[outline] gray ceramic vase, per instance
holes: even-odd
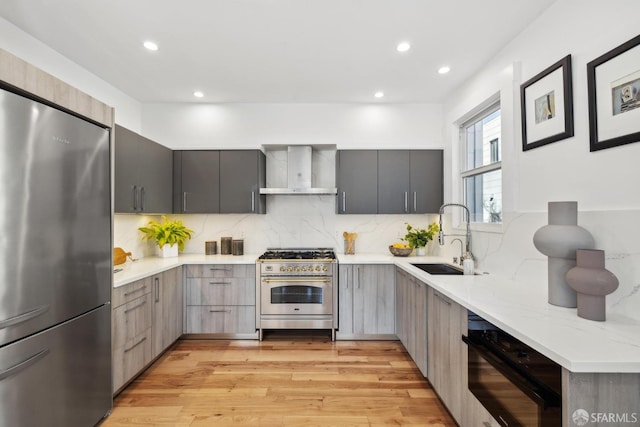
[[[619,282],[615,275],[609,271],[605,269],[605,262],[604,251],[600,250],[577,250],[577,266],[569,270],[566,276],[566,280],[570,287],[577,292],[577,312],[578,316],[589,320],[602,321],[606,320],[606,305],[605,296],[615,291],[618,287]]]
[[[536,231],[533,237],[533,243],[538,250],[548,257],[548,302],[553,305],[564,307],[577,307],[577,293],[566,283],[566,273],[576,265],[576,249],[592,249],[595,245],[593,237],[587,230],[577,225],[577,202],[548,202],[548,224]]]

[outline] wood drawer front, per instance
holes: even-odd
[[[186,316],[187,322],[186,333],[255,333],[256,329],[255,324],[255,306],[188,306]]]
[[[255,277],[245,278],[240,277],[222,278],[213,277],[211,278],[187,278],[186,305],[256,305],[256,300]]]
[[[114,347],[113,356],[113,388],[114,392],[118,390],[137,374],[146,367],[152,358],[152,334],[150,328],[127,341],[121,347]]]
[[[152,276],[150,276],[113,289],[112,298],[112,307],[118,307],[126,303],[142,296],[150,292],[152,288]]]
[[[113,348],[123,347],[126,342],[139,335],[152,326],[152,305],[153,303],[150,292],[138,298],[120,306],[114,309],[112,315],[112,344]]]
[[[255,264],[235,264],[231,265],[227,264],[214,264],[210,265],[186,265],[186,277],[189,278],[235,277],[236,278],[252,278],[255,280]]]

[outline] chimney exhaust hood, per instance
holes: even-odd
[[[268,187],[264,188],[260,188],[260,194],[299,195],[333,195],[337,194],[337,187],[312,187],[312,156],[313,150],[312,146],[301,146],[287,146],[287,187],[283,188]]]

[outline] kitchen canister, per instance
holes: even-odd
[[[236,240],[232,240],[232,255],[243,255],[244,251],[244,240],[242,239],[238,239]]]
[[[208,255],[213,255],[217,254],[217,241],[206,241],[205,244],[205,254]]]
[[[220,250],[222,255],[230,255],[232,252],[232,237],[221,237],[221,246]]]

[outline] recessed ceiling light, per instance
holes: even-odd
[[[379,91],[374,94],[374,95],[376,98],[380,98],[384,97],[384,92],[380,91]]]
[[[204,96],[203,92],[199,91],[195,91],[193,94],[195,97],[200,98],[204,97]]]
[[[443,66],[439,68],[438,71],[439,74],[446,74],[450,72],[450,67],[448,66]]]
[[[151,41],[145,41],[143,44],[145,48],[151,51],[157,51],[158,49],[158,45],[155,43]]]
[[[411,47],[410,43],[406,42],[402,42],[397,45],[397,51],[400,52],[407,52]]]

